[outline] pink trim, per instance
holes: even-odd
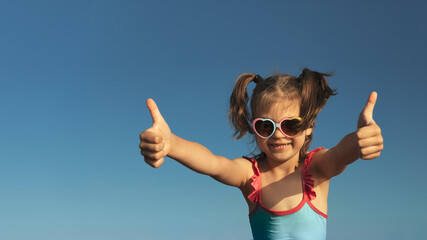
[[[278,211],[272,210],[264,206],[261,201],[257,203],[257,204],[253,210],[249,213],[249,217],[252,217],[255,213],[260,207],[264,209],[266,211],[273,215],[280,216],[289,215],[295,213],[301,209],[305,204],[306,203],[311,207],[313,211],[314,211],[318,214],[327,219],[328,218],[327,214],[324,213],[315,207],[308,199],[307,195],[304,194],[303,200],[295,207],[289,210],[283,211]]]
[[[324,213],[318,209],[313,205],[311,201],[307,201],[308,205],[317,213],[327,219],[328,218],[327,214]]]
[[[248,199],[253,203],[256,203],[260,201],[260,195],[261,183],[260,179],[261,177],[258,165],[258,163],[255,159],[246,157],[243,157],[249,160],[253,163],[252,167],[254,172],[254,174],[251,178],[251,185],[253,189],[253,191],[252,193],[248,195]]]
[[[272,210],[264,206],[260,200],[259,205],[263,208],[268,212],[274,215],[278,216],[289,215],[294,213],[300,210],[305,204],[305,202],[308,202],[304,194],[303,199],[296,207],[295,207],[289,210],[282,211],[278,211]]]
[[[322,147],[314,149],[310,152],[304,162],[302,173],[303,189],[306,194],[307,192],[308,197],[310,201],[315,199],[316,198],[316,194],[314,190],[314,180],[312,179],[312,175],[309,170],[309,167],[313,158],[314,154],[323,149]]]
[[[321,148],[317,148],[311,151],[305,160],[304,165],[302,170],[303,198],[299,204],[295,207],[289,210],[282,211],[278,211],[272,210],[264,206],[262,202],[261,193],[261,176],[258,165],[257,161],[255,159],[246,157],[245,158],[249,160],[253,163],[253,168],[254,174],[251,178],[251,185],[253,188],[253,192],[248,195],[248,199],[252,202],[256,204],[255,208],[249,213],[249,218],[261,207],[268,212],[273,215],[279,216],[288,215],[292,214],[300,210],[305,204],[307,202],[310,207],[317,213],[323,217],[328,218],[326,214],[321,211],[314,206],[311,201],[316,198],[316,194],[314,190],[314,181],[312,180],[312,176],[309,170],[309,166],[313,157],[315,153],[323,149],[321,146]]]

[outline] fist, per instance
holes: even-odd
[[[383,149],[383,138],[381,134],[381,129],[376,123],[373,118],[373,112],[374,108],[377,98],[377,92],[372,92],[369,97],[367,102],[364,108],[360,114],[357,125],[357,134],[359,151],[359,155],[361,159],[368,160],[373,159],[379,157],[381,152]]]
[[[148,99],[146,103],[151,115],[153,123],[152,126],[140,134],[140,144],[141,154],[144,158],[145,162],[151,166],[157,168],[161,166],[164,161],[164,157],[170,153],[172,144],[172,134],[170,129],[166,122],[163,118],[156,104],[153,99]]]

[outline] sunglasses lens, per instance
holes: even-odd
[[[260,136],[264,137],[268,137],[272,134],[274,130],[274,126],[272,122],[267,120],[259,120],[254,123],[255,130]]]
[[[287,135],[292,136],[294,136],[300,132],[301,126],[301,121],[298,119],[291,119],[287,120],[284,120],[281,125],[282,131],[284,131]]]

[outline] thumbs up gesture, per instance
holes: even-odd
[[[373,112],[374,108],[377,98],[377,92],[372,92],[369,97],[367,102],[364,108],[360,114],[357,125],[357,134],[360,158],[367,160],[373,159],[379,157],[381,152],[383,148],[383,138],[381,134],[381,129],[376,123],[373,118]]]
[[[148,99],[146,103],[151,115],[153,122],[152,126],[140,134],[140,145],[141,153],[144,157],[145,162],[153,167],[157,168],[161,166],[164,161],[164,157],[168,155],[172,148],[172,134],[170,129],[168,125],[162,116],[156,104],[153,99]]]

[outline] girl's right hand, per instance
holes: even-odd
[[[164,157],[168,155],[171,152],[173,143],[172,142],[172,134],[170,129],[168,125],[162,116],[154,100],[150,98],[146,103],[151,115],[153,121],[153,125],[151,127],[140,134],[140,139],[141,141],[139,146],[141,150],[141,155],[143,155],[146,163],[153,167],[157,168],[161,166],[164,161]]]

